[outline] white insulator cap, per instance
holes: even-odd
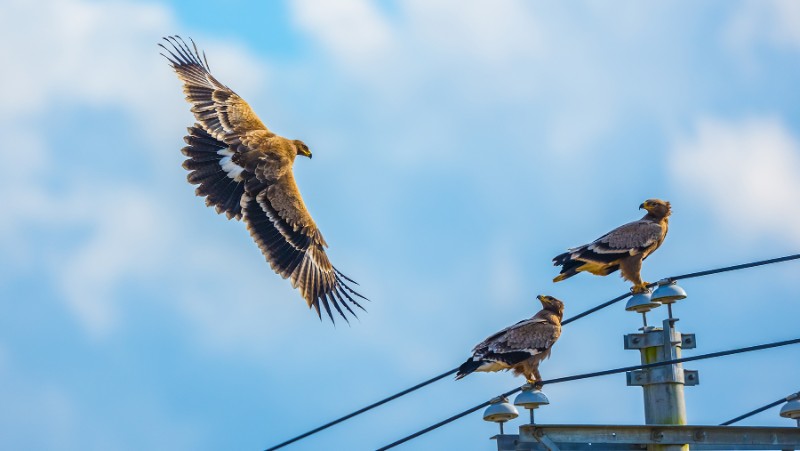
[[[634,294],[628,301],[625,308],[628,311],[632,311],[640,313],[644,313],[648,312],[653,309],[658,307],[662,304],[655,302],[651,299],[651,294],[648,290],[648,292]]]
[[[484,412],[483,419],[486,421],[501,423],[517,418],[519,414],[515,407],[509,403],[507,398],[501,398],[488,406]]]
[[[659,302],[663,304],[668,304],[673,303],[679,300],[685,299],[687,295],[684,289],[675,282],[667,279],[658,282],[658,286],[652,295],[651,299],[655,302]]]
[[[787,418],[796,419],[800,419],[800,399],[796,398],[784,404],[780,411],[780,416]]]
[[[531,387],[524,390],[515,398],[514,403],[515,406],[520,406],[526,409],[535,409],[542,405],[549,405],[549,400],[545,394],[539,390]]]

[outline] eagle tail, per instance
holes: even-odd
[[[206,205],[215,207],[217,213],[225,213],[228,219],[235,218],[240,219],[242,215],[240,202],[245,188],[243,181],[236,180],[243,169],[231,161],[232,152],[227,145],[214,138],[197,124],[187,129],[189,133],[184,139],[187,144],[182,150],[183,154],[189,158],[183,162],[183,167],[190,171],[186,178],[190,183],[198,185],[196,189],[196,195],[206,198]]]
[[[458,380],[468,375],[476,370],[486,362],[479,360],[474,360],[470,358],[460,366],[456,375],[455,380]]]
[[[572,253],[565,253],[558,256],[553,259],[555,266],[562,266],[561,270],[559,275],[553,279],[553,282],[558,282],[570,278],[579,272],[579,268],[585,263],[579,260],[573,260],[571,257]]]

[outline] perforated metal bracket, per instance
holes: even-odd
[[[641,386],[653,384],[668,383],[677,383],[689,386],[699,385],[699,372],[696,370],[690,370],[676,371],[673,364],[668,366],[631,371],[626,373],[627,383],[628,386]]]
[[[628,350],[637,349],[641,349],[650,347],[663,346],[664,342],[664,333],[654,333],[635,333],[624,335],[624,349]],[[696,348],[696,338],[694,333],[680,333],[680,345],[682,349],[692,349]]]

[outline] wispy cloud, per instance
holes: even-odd
[[[0,39],[7,43],[23,42],[27,45],[7,45],[0,49],[0,58],[11,63],[0,74],[0,84],[7,86],[0,130],[6,138],[0,156],[9,163],[0,167],[0,193],[13,213],[0,216],[0,248],[15,258],[18,268],[34,264],[47,272],[42,276],[57,287],[66,305],[88,334],[98,339],[115,331],[128,284],[154,279],[166,271],[191,273],[205,262],[184,260],[191,249],[201,249],[207,244],[179,231],[189,228],[187,216],[176,215],[170,188],[181,182],[179,170],[167,171],[179,162],[180,137],[192,118],[182,100],[179,85],[156,46],[161,36],[180,29],[170,10],[160,5],[123,2],[105,3],[65,0],[34,3],[17,1],[0,4]],[[199,43],[213,55],[211,61],[216,72],[243,91],[257,98],[267,73],[265,65],[238,45],[209,39]],[[120,166],[119,173],[97,172],[92,158],[107,158],[98,151],[124,162],[136,160],[154,182],[148,185],[123,182],[127,168]],[[116,111],[129,123],[125,136],[117,137],[101,118],[84,114],[92,110]],[[187,319],[202,321],[199,328],[214,332],[215,318],[192,314],[193,304],[181,302],[182,292],[173,304],[186,312]],[[93,118],[65,140],[55,122],[84,116]],[[76,230],[87,232],[54,248],[42,246],[41,235],[68,234]],[[105,144],[88,152],[62,144],[82,141],[80,134],[91,134],[84,139]],[[216,272],[222,277],[233,276],[224,265]],[[186,202],[203,203],[200,199],[186,198]]]
[[[691,133],[677,141],[670,158],[670,169],[676,185],[688,193],[718,218],[718,228],[741,238],[759,239],[766,237],[782,237],[800,245],[800,208],[796,207],[800,194],[800,141],[780,119],[773,117],[759,117],[730,121],[707,117],[697,120]]]

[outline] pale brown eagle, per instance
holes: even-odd
[[[633,283],[632,292],[637,293],[646,291],[648,283],[643,281],[640,274],[643,261],[663,243],[668,231],[668,219],[671,213],[670,203],[659,199],[648,199],[638,207],[647,211],[646,215],[639,220],[620,226],[589,244],[571,249],[553,258],[554,266],[562,266],[560,274],[552,280],[558,282],[583,271],[598,275],[605,276],[620,268],[622,277]]]
[[[538,368],[540,362],[550,356],[551,348],[558,339],[561,333],[561,323],[564,306],[561,301],[550,296],[540,295],[536,297],[541,303],[543,308],[531,318],[519,322],[492,335],[474,347],[472,356],[460,366],[456,376],[456,381],[475,371],[492,372],[512,369],[515,375],[524,375],[529,383],[534,383],[542,380]]]
[[[204,53],[202,59],[193,41],[191,48],[178,36],[164,38],[171,48],[159,44],[170,56],[165,55],[183,85],[183,90],[197,122],[189,128],[182,153],[188,157],[182,166],[189,171],[188,182],[198,185],[195,194],[205,198],[207,204],[230,218],[242,219],[253,238],[274,271],[284,278],[289,278],[293,287],[298,289],[309,307],[313,307],[321,319],[320,303],[329,317],[334,322],[331,306],[349,323],[342,305],[352,316],[356,315],[347,302],[364,310],[354,297],[365,298],[350,288],[346,282],[356,283],[338,271],[330,262],[324,249],[327,245],[303,201],[293,175],[293,163],[297,155],[311,158],[312,154],[304,142],[278,136],[266,127],[243,99],[212,76]]]

